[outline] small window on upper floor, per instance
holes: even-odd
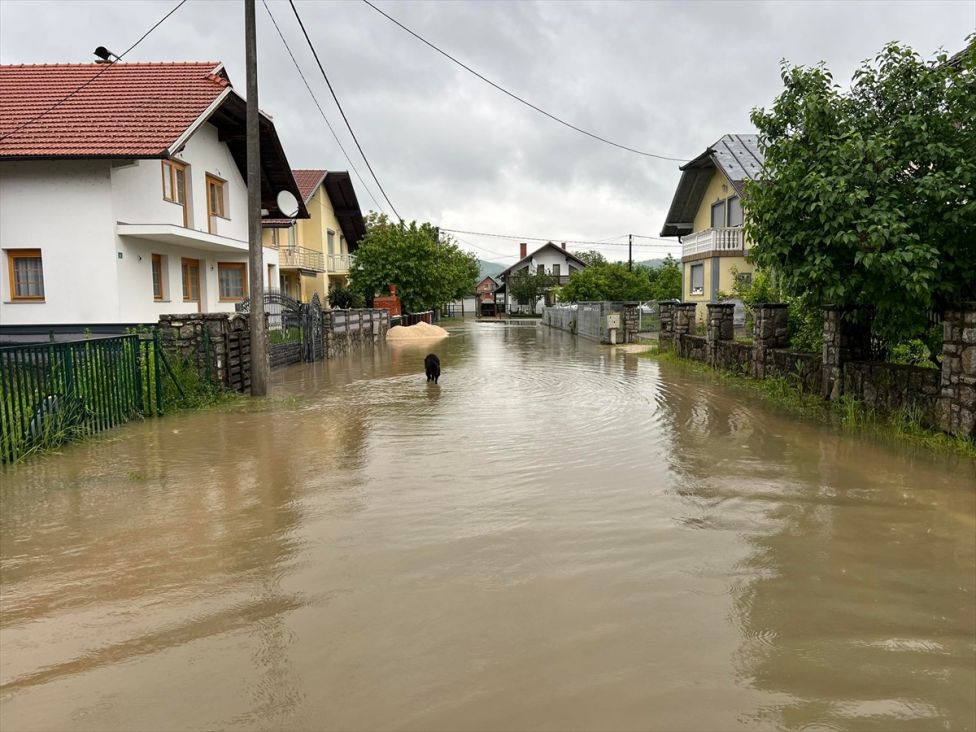
[[[334,248],[335,244],[335,232],[331,230],[327,230],[327,254],[331,255],[335,254]]]
[[[728,199],[728,226],[733,227],[741,227],[743,224],[743,212],[741,203],[741,199],[737,196],[734,196]]]
[[[552,267],[552,276],[558,278],[560,275],[560,265],[558,264],[553,264]]]
[[[726,226],[726,199],[711,205],[711,228],[721,228]]]
[[[218,233],[216,218],[229,218],[227,211],[226,190],[226,181],[207,173],[206,178],[206,182],[208,213],[208,232],[214,234]]]
[[[11,301],[43,301],[45,297],[41,249],[6,249]]]
[[[188,226],[187,193],[187,166],[179,161],[171,160],[162,160],[162,181],[163,199],[181,206],[183,210],[182,214],[184,227]]]
[[[544,275],[545,273],[545,269],[544,265],[540,264],[541,265],[537,265],[537,274],[540,275]]]

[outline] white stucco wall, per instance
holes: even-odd
[[[158,159],[131,161],[25,161],[0,163],[0,248],[41,248],[45,290],[44,302],[11,302],[7,258],[2,256],[0,283],[0,325],[131,323],[155,322],[162,313],[233,311],[235,303],[219,301],[218,262],[247,262],[247,187],[226,145],[219,141],[216,129],[207,123],[191,137],[177,158],[188,165],[189,228],[208,232],[205,176],[209,173],[226,180],[226,218],[217,219],[216,234],[236,241],[233,249],[220,251],[116,235],[116,223],[183,225],[183,208],[162,198],[162,163]],[[201,303],[183,302],[181,264],[183,257],[200,260]],[[154,301],[152,285],[152,253],[164,257],[164,301]],[[264,247],[264,283],[270,263],[275,269],[272,277],[277,281],[278,252]]]
[[[116,251],[112,207],[110,161],[0,161],[0,245],[1,249],[36,248],[41,249],[45,294],[44,302],[11,302],[8,263],[5,252],[0,261],[0,325],[113,322],[117,316]]]

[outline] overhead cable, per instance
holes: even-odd
[[[288,1],[304,35],[308,45],[312,53],[346,125],[366,165],[383,196],[396,216],[398,220],[403,221],[375,173],[358,140],[330,82],[293,0]]]
[[[378,210],[382,211],[383,207],[378,202],[343,146],[313,91],[274,17],[267,0],[262,0],[270,19],[293,63],[300,77],[304,83],[314,103],[341,151],[352,169],[357,176]]]
[[[188,1],[180,0],[177,5],[170,10],[137,40],[121,54],[116,55],[116,59],[107,64],[96,74],[51,106],[25,122],[10,132],[0,136],[1,141],[19,132],[54,110],[91,84],[121,60],[181,7]]]
[[[562,125],[589,137],[618,148],[643,156],[667,161],[686,162],[689,158],[677,158],[639,150],[613,141],[572,124],[526,100],[496,83],[432,43],[379,8],[369,0],[362,1],[399,27],[467,71],[499,91],[541,114]]]
[[[514,235],[453,229],[441,226],[439,230],[452,233],[512,240],[523,242],[533,241],[598,246],[627,246],[627,242],[612,242],[605,239],[588,241],[563,239],[558,237],[538,237],[519,235]],[[653,239],[661,239],[661,243],[634,244],[634,246],[667,246],[673,248],[680,246],[678,242],[671,241],[658,237],[643,236],[640,238]]]

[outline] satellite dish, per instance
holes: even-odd
[[[281,190],[276,197],[276,202],[279,209],[283,215],[290,218],[295,216],[299,210],[299,206],[298,201],[294,195],[288,190]]]

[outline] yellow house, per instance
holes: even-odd
[[[327,305],[328,290],[331,284],[347,285],[350,265],[359,242],[366,232],[363,216],[348,172],[313,169],[300,169],[292,171],[310,219],[263,219],[263,244],[279,251],[278,281],[271,281],[274,275],[270,267],[268,286],[306,303],[317,292],[323,305]]]
[[[681,244],[682,301],[699,303],[696,314],[699,321],[704,321],[706,313],[705,303],[717,301],[719,291],[730,292],[733,285],[733,267],[737,270],[740,279],[751,278],[754,267],[745,260],[750,245],[742,233],[743,211],[741,197],[745,180],[757,179],[762,174],[763,160],[756,134],[727,134],[705,150],[702,154],[680,167],[681,176],[661,233],[662,237],[679,236]]]

